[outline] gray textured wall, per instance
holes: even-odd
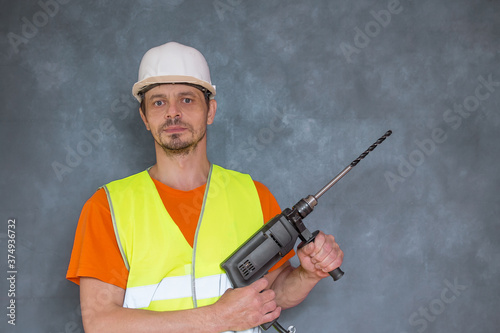
[[[338,282],[323,280],[303,304],[282,314],[282,325],[294,324],[302,332],[498,332],[500,300],[499,159],[500,53],[500,0],[384,1],[244,1],[238,0],[92,1],[3,1],[1,20],[1,97],[0,132],[1,148],[0,241],[0,332],[82,332],[77,286],[64,279],[81,206],[101,184],[142,170],[154,162],[152,139],[142,126],[131,91],[143,53],[149,48],[173,40],[201,49],[211,66],[213,82],[217,85],[219,108],[215,123],[209,130],[209,154],[212,162],[252,174],[270,188],[283,208],[316,191],[388,129],[395,133],[322,198],[319,205],[306,222],[311,229],[319,228],[335,235],[345,253],[345,277]],[[15,218],[15,298],[8,296],[8,223]],[[9,300],[16,299],[15,326],[8,324]]]

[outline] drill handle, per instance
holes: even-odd
[[[344,273],[339,267],[329,272],[330,275],[333,279],[335,281],[339,280],[344,274]],[[308,244],[314,241],[316,237],[319,232],[319,230],[317,230],[312,233],[312,237],[310,238],[306,241],[301,242],[298,246],[297,249],[299,249]]]

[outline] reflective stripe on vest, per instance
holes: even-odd
[[[127,288],[124,303],[124,307],[131,308],[143,308],[148,307],[152,299],[153,301],[184,298],[192,298],[191,283],[191,276],[176,276],[174,277],[165,277],[160,283],[146,286],[140,286]],[[232,287],[229,280],[225,274],[203,277],[196,279],[197,298],[202,299],[212,298],[221,296],[220,291],[224,291]],[[213,288],[220,284],[222,288]]]
[[[104,187],[107,194],[118,244],[129,273],[124,306],[129,307],[161,311],[185,309],[212,304],[229,288],[230,284],[224,272],[220,267],[220,263],[259,228],[263,225],[263,216],[257,191],[250,176],[224,169],[216,165],[212,165],[204,197],[195,200],[198,205],[203,200],[202,209],[195,238],[194,250],[188,243],[179,229],[166,210],[153,182],[147,171],[110,183]],[[248,330],[248,332],[258,332],[258,330]]]

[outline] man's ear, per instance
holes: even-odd
[[[145,111],[144,113],[140,107],[139,110],[139,111],[141,118],[143,121],[145,125],[147,130],[150,131],[149,123],[148,122],[147,118],[145,114]]]
[[[215,116],[217,107],[217,103],[215,99],[213,99],[209,101],[209,105],[207,117],[207,124],[209,125],[213,123]]]

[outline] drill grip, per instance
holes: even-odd
[[[333,279],[335,281],[339,280],[344,274],[344,272],[339,268],[337,268],[332,271],[329,272],[330,275]]]
[[[329,272],[330,275],[333,279],[335,281],[339,280],[344,274],[344,273],[339,267]],[[316,237],[319,232],[319,230],[317,230],[312,233],[312,237],[309,240],[301,242],[298,246],[297,248],[299,249],[308,244],[314,241]]]

